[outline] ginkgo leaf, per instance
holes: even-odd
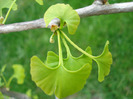
[[[110,71],[110,67],[112,63],[112,56],[108,49],[108,47],[109,41],[106,42],[103,53],[101,55],[97,56],[93,56],[85,52],[83,51],[85,50],[83,50],[75,44],[69,39],[65,33],[61,32],[63,36],[64,37],[65,37],[67,41],[71,44],[77,49],[81,52],[85,54],[85,55],[89,57],[95,61],[96,61],[96,62],[98,65],[98,79],[101,83],[104,79],[104,77],[108,75]]]
[[[63,4],[55,4],[57,5],[53,5],[49,8],[48,9],[45,13],[44,16],[44,20],[46,24],[47,27],[48,25],[52,19],[57,18],[61,19],[60,20],[60,27],[62,24],[62,26],[66,23],[68,28],[68,32],[71,34],[74,34],[75,33],[80,22],[80,18],[77,12],[74,10],[73,9],[70,5],[66,4],[67,5]]]
[[[38,4],[43,5],[43,0],[35,0]]]
[[[25,76],[24,69],[22,65],[18,64],[15,64],[13,65],[14,73],[12,76],[12,77],[17,79],[17,83],[19,84],[23,84]]]
[[[47,60],[45,65],[37,56],[33,56],[31,59],[31,73],[32,79],[37,85],[39,87],[43,90],[46,94],[51,95],[54,93],[59,98],[63,98],[70,95],[75,93],[82,89],[84,86],[86,82],[86,80],[89,76],[92,68],[92,59],[91,59],[84,55],[81,55],[81,56],[77,58],[72,56],[68,57],[67,58],[63,60],[64,64],[65,65],[58,65],[59,63],[59,57],[54,52],[50,51],[49,51],[47,56]],[[86,51],[89,53],[91,53],[91,51],[89,47]],[[88,61],[89,59],[89,63]],[[79,63],[76,63],[77,62]]]
[[[10,7],[14,0],[0,0],[0,16],[2,16],[2,9],[5,8],[10,8]],[[14,4],[12,9],[15,10],[17,10],[17,4],[16,3]]]
[[[92,62],[92,59],[87,56],[83,54],[82,56],[81,54],[81,56],[77,58],[72,56],[68,56],[65,60],[64,58],[64,66],[69,70],[77,70],[82,67],[85,63],[89,63],[91,66]],[[91,49],[89,46],[86,50],[86,52],[89,52],[87,53],[92,54]],[[73,66],[73,64],[74,64],[74,65]]]
[[[112,56],[108,49],[108,47],[109,41],[107,41],[105,45],[104,50],[101,55],[94,58],[95,62],[96,61],[98,65],[98,81],[102,82],[104,79],[104,77],[108,75],[110,71],[110,67],[112,63]]]

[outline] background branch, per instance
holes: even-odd
[[[86,17],[100,15],[110,14],[117,13],[132,12],[133,12],[133,2],[121,3],[112,4],[104,5],[103,1],[105,0],[95,0],[95,1],[92,5],[82,8],[76,9],[76,10],[78,13],[80,17]],[[17,23],[5,25],[1,25],[0,28],[0,33],[7,33],[21,31],[33,29],[40,28],[48,28],[45,25],[45,23],[43,19],[43,18],[40,19],[32,21]],[[59,19],[55,19],[51,21],[48,27],[49,28],[50,28],[52,24],[53,24],[59,25]]]
[[[30,99],[27,95],[20,93],[11,91],[7,91],[6,88],[0,88],[0,92],[3,92],[1,93],[10,97],[13,97],[13,99]]]

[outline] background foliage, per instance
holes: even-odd
[[[92,99],[96,98],[97,99],[131,99],[133,96],[133,82],[133,68],[132,64],[133,60],[133,38],[132,40],[133,34],[133,13],[124,13],[120,14],[104,15],[99,16],[95,16],[86,18],[82,18],[78,29],[76,35],[68,36],[82,48],[85,49],[89,45],[92,49],[95,55],[99,55],[102,51],[106,40],[110,40],[110,50],[113,56],[113,66],[112,64],[110,75],[106,77],[104,82],[100,83],[97,80],[97,67],[95,63],[93,65],[93,69],[91,74],[83,90],[72,96],[67,98],[72,99],[86,99],[90,98]],[[41,89],[36,87],[35,83],[31,81],[30,70],[30,58],[34,55],[36,55],[44,61],[46,57],[46,52],[49,50],[54,51],[58,54],[57,43],[51,45],[49,42],[50,35],[53,33],[48,29],[37,29],[35,30],[31,30],[20,32],[13,33],[9,34],[0,34],[0,69],[5,63],[7,66],[5,75],[8,79],[13,72],[11,68],[12,64],[21,64],[24,66],[26,75],[25,81],[23,85],[16,85],[15,80],[11,83],[11,90],[24,93],[29,89],[32,89],[33,93],[38,95],[40,99],[54,99],[54,96],[48,96],[43,93]],[[45,0],[44,5],[45,6],[41,6],[31,0],[18,0],[18,11],[12,11],[7,21],[7,24],[12,23],[34,20],[43,17],[44,13],[49,6],[60,2],[64,3],[68,3],[75,9],[87,6],[93,2],[93,0],[55,0]],[[110,3],[115,3],[130,1],[132,0],[110,0]],[[76,50],[71,46],[73,55],[77,56],[82,54]],[[3,10],[6,12],[6,9]]]

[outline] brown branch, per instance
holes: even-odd
[[[95,1],[92,5],[82,8],[76,9],[76,10],[78,13],[80,17],[87,17],[91,16],[102,15],[109,14],[118,13],[133,12],[133,2],[121,3],[112,4],[104,5],[103,1],[105,0],[95,0]],[[52,20],[48,27],[45,26],[45,23],[43,19],[44,18],[32,21],[17,23],[5,25],[1,25],[0,28],[0,33],[7,33],[21,31],[33,29],[42,28],[49,28],[52,27],[50,26],[54,24],[58,25],[59,24],[59,20],[57,19]]]
[[[6,88],[0,88],[0,93],[1,91],[3,95],[8,95],[6,96],[12,97],[16,99],[30,99],[27,95],[20,93],[11,91],[7,91]]]

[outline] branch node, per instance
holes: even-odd
[[[102,0],[96,0],[92,3],[96,5],[103,5],[104,3],[103,4]]]
[[[92,3],[94,4],[99,5],[104,5],[109,1],[107,0],[96,0]]]

